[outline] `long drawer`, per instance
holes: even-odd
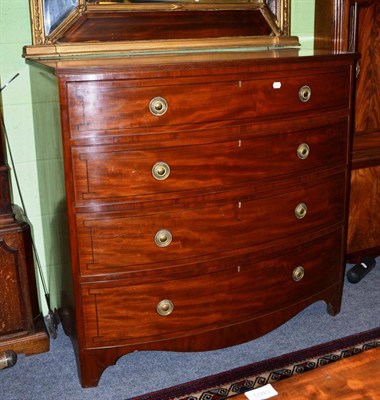
[[[92,204],[111,204],[134,200],[138,196],[143,197],[161,194],[167,196],[174,192],[176,197],[182,191],[219,187],[262,179],[270,179],[275,176],[301,174],[313,168],[324,168],[332,163],[344,165],[347,143],[347,122],[342,120],[337,123],[312,129],[290,133],[280,133],[273,135],[240,139],[218,142],[217,136],[212,143],[158,148],[152,148],[130,151],[128,146],[100,146],[76,147],[72,149],[74,176],[75,200],[77,207]]]
[[[165,126],[166,131],[178,125],[193,124],[194,130],[199,124],[218,121],[232,121],[265,116],[269,116],[324,109],[348,108],[349,100],[348,96],[350,73],[349,66],[338,70],[332,70],[322,73],[311,73],[306,70],[300,70],[297,76],[270,76],[260,79],[246,79],[220,80],[208,82],[179,84],[166,81],[148,86],[144,82],[123,80],[111,81],[68,82],[68,91],[70,135],[73,139],[94,135],[114,135],[117,131]]]
[[[342,271],[340,266],[342,230],[339,230],[328,236],[291,250],[282,255],[259,263],[232,265],[225,270],[209,274],[168,280],[163,282],[135,284],[120,282],[111,284],[97,283],[81,285],[84,308],[86,346],[90,347],[110,343],[124,342],[128,344],[134,344],[185,336],[247,321],[289,306],[314,295],[335,284],[341,279]]]
[[[289,192],[265,197],[240,200],[237,198],[224,204],[204,205],[196,203],[183,209],[149,209],[144,212],[98,213],[89,213],[77,214],[77,222],[78,244],[81,273],[85,275],[151,269],[158,263],[167,263],[230,251],[246,251],[264,243],[288,239],[297,235],[302,235],[343,222],[344,216],[344,201],[345,181],[342,173],[321,182],[289,188]]]

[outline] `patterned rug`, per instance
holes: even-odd
[[[346,337],[267,360],[255,363],[179,385],[170,388],[129,399],[130,400],[223,400],[267,384],[279,381],[298,374],[303,373],[345,358],[350,357],[376,347],[380,347],[380,327],[372,330]]]

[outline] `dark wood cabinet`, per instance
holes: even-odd
[[[338,49],[344,51],[349,49],[358,51],[360,55],[357,65],[357,78],[355,88],[354,126],[352,157],[352,170],[347,250],[348,258],[355,262],[359,261],[361,256],[380,256],[380,2],[367,0],[361,1],[335,0],[327,2],[316,2],[316,49]]]
[[[30,229],[29,225],[23,218],[19,208],[11,204],[9,174],[5,156],[2,116],[0,116],[0,129],[1,133],[0,144],[0,273],[0,352],[12,350],[16,353],[21,353],[28,355],[49,351],[49,339],[44,327],[42,315],[39,310]]]
[[[123,355],[134,350],[167,350],[190,351],[216,349],[250,340],[277,327],[312,303],[321,300],[325,301],[331,314],[339,313],[344,274],[351,134],[352,94],[355,62],[353,54],[318,53],[305,55],[293,48],[272,51],[238,52],[28,61],[32,66],[56,75],[59,87],[74,293],[73,302],[63,310],[63,322],[73,322],[71,333],[78,345],[81,382],[84,387],[96,385],[103,370]]]
[[[348,234],[348,252],[350,256],[363,255],[380,256],[380,3],[376,1],[366,1],[363,5],[359,4],[357,19],[357,49],[361,55],[358,66],[358,76],[356,85],[355,128],[354,145],[353,143],[351,198],[350,214]]]

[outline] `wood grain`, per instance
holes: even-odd
[[[270,259],[255,263],[249,260],[249,254],[234,260],[223,259],[219,262],[228,265],[223,270],[201,273],[208,268],[206,263],[193,264],[193,276],[167,278],[160,283],[156,277],[152,283],[146,278],[131,284],[130,280],[121,280],[117,283],[94,283],[83,288],[82,297],[85,303],[86,335],[86,342],[89,348],[95,345],[128,345],[187,336],[187,330],[191,327],[192,335],[223,328],[228,326],[250,321],[254,330],[255,322],[269,313],[273,314],[277,312],[285,313],[287,309],[309,297],[316,287],[333,287],[340,279],[341,271],[338,266],[340,261],[340,248],[333,254],[328,250],[339,243],[341,236],[341,230],[333,234],[298,247]],[[175,305],[172,314],[164,317],[157,313],[156,308],[159,302],[164,299],[169,299]],[[300,264],[304,270],[305,276],[299,281],[293,280],[293,272]],[[194,343],[191,348],[183,347],[185,351],[200,349],[205,345]],[[215,346],[208,342],[207,348]],[[319,258],[314,257],[315,252],[319,254]]]
[[[350,261],[358,262],[361,256],[378,256],[380,252],[380,191],[379,187],[380,171],[380,43],[380,3],[376,1],[363,2],[359,10],[358,27],[358,40],[357,47],[362,56],[359,61],[360,71],[356,84],[355,119],[355,132],[352,156],[352,165],[354,169],[352,173],[351,186],[349,220],[347,250]]]
[[[312,399],[317,400],[329,400],[333,399],[346,400],[359,400],[363,399],[374,400],[379,399],[379,387],[378,372],[380,369],[380,347],[366,351],[360,355],[356,355],[316,369],[281,381],[272,385],[279,394],[272,399],[279,400],[308,400]],[[247,400],[246,395],[242,394],[234,397],[234,400]]]
[[[361,8],[359,12],[358,29],[358,50],[361,54],[361,59],[359,60],[360,70],[356,85],[355,128],[356,134],[363,134],[375,131],[380,131],[380,2],[374,1],[370,7]]]
[[[348,236],[347,240],[348,246],[347,253],[352,254],[357,253],[365,249],[369,256],[374,250],[376,256],[380,246],[380,165],[375,167],[363,168],[352,171],[350,199],[350,209],[348,231]]]
[[[254,36],[269,35],[273,32],[266,22],[260,10],[236,10],[230,11],[226,10],[210,11],[178,11],[174,10],[154,13],[150,12],[87,12],[61,36],[60,43],[66,43],[96,41],[106,42],[115,41],[155,40],[172,39],[205,38],[240,36]],[[238,25],[235,21],[240,20]]]
[[[287,133],[288,128],[286,124],[276,125],[276,131],[262,127],[257,129],[249,128],[244,133],[228,128],[200,131],[196,137],[193,132],[191,144],[187,133],[177,137],[172,146],[166,141],[158,141],[155,148],[130,149],[133,143],[114,146],[83,146],[73,149],[73,159],[76,206],[87,206],[93,204],[121,203],[132,199],[156,196],[156,199],[178,196],[180,192],[202,190],[213,187],[217,190],[228,185],[233,185],[237,182],[263,181],[278,176],[280,170],[290,176],[301,175],[311,169],[345,162],[344,156],[346,145],[347,120],[335,123],[323,122],[313,128],[311,121],[304,121],[310,129]],[[152,175],[152,167],[159,162],[165,162],[170,169],[168,177],[162,180],[155,179]],[[309,147],[309,156],[302,161],[297,154],[297,149],[304,144]],[[323,128],[325,135],[319,134]]]
[[[173,55],[153,57],[39,61],[39,65],[55,73],[59,79],[68,215],[76,314],[73,334],[77,342],[82,386],[96,386],[103,370],[124,354],[137,350],[169,350],[190,351],[214,349],[244,342],[270,331],[316,301],[324,301],[330,314],[335,315],[340,310],[343,279],[347,205],[352,81],[354,54],[324,54],[302,57],[286,50],[260,53]],[[172,167],[168,178],[159,182],[152,177],[152,164],[163,160]],[[150,100],[158,95],[168,102],[167,112],[158,116],[149,111]],[[167,316],[158,315],[157,306],[162,300],[171,300],[175,309]],[[155,241],[156,233],[164,229],[171,232],[172,240],[165,247]],[[310,154],[304,160],[296,154],[299,144],[309,144]],[[311,87],[311,99],[300,98],[300,88]],[[308,210],[297,218],[296,207],[304,203]],[[297,276],[292,274],[297,269],[306,274]]]
[[[0,115],[0,248],[0,352],[10,350],[27,355],[49,351],[49,340],[43,325],[43,319],[39,310],[30,227],[25,221],[17,206],[12,205],[10,191],[9,169],[6,162],[6,150],[4,138],[2,115]]]
[[[316,49],[322,49],[338,51],[347,51],[349,43],[349,26],[348,22],[350,11],[350,2],[345,0],[335,0],[331,1],[315,1],[315,18],[314,41],[314,45]]]
[[[188,84],[168,79],[157,81],[151,81],[148,87],[144,81],[131,82],[122,80],[111,82],[69,82],[68,87],[68,100],[71,106],[69,118],[72,138],[79,138],[103,134],[104,130],[114,134],[117,129],[122,136],[124,130],[128,135],[130,130],[164,127],[165,131],[178,130],[178,126],[192,123],[197,120],[196,125],[220,121],[242,121],[276,114],[306,112],[311,110],[348,107],[348,96],[350,73],[349,67],[327,71],[322,75],[317,71],[304,71],[302,75],[269,77],[260,79],[241,79],[237,76],[227,76],[223,78]],[[153,115],[149,110],[150,101],[158,97],[165,99],[168,105],[166,112],[160,116]],[[300,102],[298,92],[306,80],[312,94],[309,102]],[[282,90],[273,90],[273,83],[276,79],[281,85]],[[107,109],[112,109],[117,118],[109,113]],[[272,99],[268,108],[267,98]]]

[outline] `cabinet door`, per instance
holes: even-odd
[[[7,335],[21,333],[28,330],[27,309],[26,298],[27,288],[24,287],[27,280],[23,273],[22,265],[20,265],[23,255],[18,248],[19,245],[17,235],[12,234],[8,234],[4,236],[0,235],[0,322],[0,341],[2,335]]]

